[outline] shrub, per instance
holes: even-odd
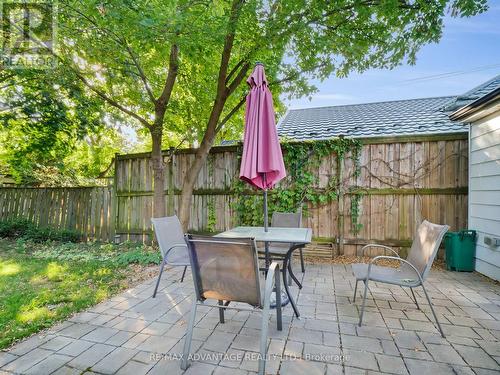
[[[79,242],[81,239],[81,234],[73,230],[65,229],[59,229],[48,227],[38,227],[32,222],[26,219],[12,219],[10,220],[0,221],[0,237],[19,238],[36,242],[42,242],[50,240],[52,241],[69,242]]]
[[[0,221],[0,237],[18,238],[26,235],[26,234],[34,225],[30,220],[24,219],[19,218],[17,219],[12,219],[8,220]]]

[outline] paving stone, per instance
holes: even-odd
[[[96,364],[92,366],[92,370],[100,373],[107,374],[114,374],[132,358],[138,351],[134,349],[122,348],[117,348],[110,353],[100,361]]]
[[[113,325],[113,328],[125,331],[140,332],[146,328],[150,323],[139,319],[125,318],[115,325]]]
[[[123,331],[119,331],[104,342],[107,343],[105,344],[116,346],[120,346],[127,342],[128,341],[137,334],[135,332]]]
[[[323,335],[323,344],[329,346],[333,346],[340,347],[340,335],[338,334],[330,333],[328,332],[324,332]]]
[[[207,340],[203,346],[203,348],[210,351],[221,352],[226,352],[229,347],[234,339],[236,335],[235,334],[219,332],[214,332]]]
[[[326,375],[338,375],[343,373],[343,370],[342,365],[331,364],[327,364],[327,368]]]
[[[326,332],[337,333],[339,332],[339,328],[337,323],[327,320],[311,319],[307,319],[305,324],[305,328],[311,330],[321,331]],[[331,306],[330,304],[330,308],[331,310]]]
[[[443,324],[442,327],[444,332],[446,336],[457,336],[475,339],[481,339],[481,338],[472,328],[468,327],[460,326],[456,326],[445,324]]]
[[[400,352],[403,358],[408,358],[415,359],[432,361],[433,360],[431,356],[427,351],[415,350],[400,348]]]
[[[214,371],[216,367],[214,365],[198,362],[193,362],[190,367],[186,370],[184,374],[187,375],[211,375]]]
[[[7,352],[4,352],[0,351],[0,368],[5,365],[14,360],[18,358],[19,357],[15,355]]]
[[[99,327],[87,334],[81,337],[84,340],[98,343],[102,343],[106,342],[109,338],[113,336],[120,331],[117,331],[119,330],[113,328],[107,327]]]
[[[108,354],[116,348],[113,346],[102,344],[95,344],[68,363],[69,366],[78,368],[84,370],[91,367],[103,358]]]
[[[450,374],[451,375],[455,375],[454,369],[450,365],[442,363],[438,363],[430,361],[424,361],[415,359],[405,358],[404,361],[409,371],[410,375],[435,374],[444,375]]]
[[[42,348],[57,351],[61,349],[75,341],[74,339],[66,337],[60,336],[56,336],[50,340],[40,346]]]
[[[368,352],[349,349],[343,349],[343,354],[345,357],[345,365],[347,366],[360,368],[366,370],[378,370],[377,362],[374,354]]]
[[[51,374],[52,375],[82,375],[82,371],[78,369],[67,366],[63,366]]]
[[[495,341],[476,340],[476,343],[478,343],[482,349],[486,351],[489,355],[494,356],[500,356],[500,343]]]
[[[134,361],[129,361],[122,367],[119,370],[116,374],[119,375],[143,375],[147,374],[150,369],[154,366],[154,363],[148,364],[143,363]]]
[[[27,374],[39,375],[42,374],[49,374],[55,371],[64,365],[64,364],[73,359],[72,357],[58,354],[52,354],[25,372]]]
[[[426,350],[423,344],[420,340],[416,333],[412,331],[407,331],[393,330],[393,337],[396,344],[399,348],[411,349],[416,350],[414,349]]]
[[[460,326],[475,327],[480,327],[480,324],[473,319],[471,318],[460,316],[452,316],[446,315],[445,317],[448,319],[451,324]]]
[[[260,350],[260,343],[258,339],[254,339],[256,337],[241,335],[236,336],[236,337],[231,345],[232,348],[247,351],[259,352]]]
[[[152,336],[140,333],[139,333],[134,335],[134,336],[124,343],[121,345],[124,347],[133,349],[138,347],[140,345],[146,340]]]
[[[438,362],[442,362],[451,364],[465,366],[466,364],[457,352],[452,346],[447,345],[427,344],[428,351],[434,359],[434,360]]]
[[[467,364],[473,367],[478,367],[496,370],[500,370],[500,367],[497,362],[490,357],[483,349],[473,347],[454,344],[454,347],[465,360]]]
[[[403,327],[403,329],[408,330],[420,331],[431,332],[437,332],[437,328],[435,327],[433,323],[429,322],[416,321],[412,320],[401,319],[400,321]]]
[[[406,367],[402,358],[398,356],[391,356],[379,354],[376,354],[376,358],[378,362],[381,371],[390,373],[395,374],[401,374],[403,375],[408,373]]]
[[[323,363],[310,361],[300,360],[293,360],[291,361],[282,361],[280,369],[280,374],[293,375],[305,375],[303,374],[312,375],[322,375],[325,373],[325,369],[326,365]]]
[[[341,363],[342,360],[340,348],[333,347],[321,345],[311,344],[306,343],[304,347],[303,358],[307,361],[311,361],[331,363]]]
[[[346,335],[341,336],[342,343],[342,347],[351,349],[364,350],[369,352],[382,353],[383,351],[379,340],[372,338],[366,337],[362,337]]]
[[[72,338],[78,339],[99,327],[96,326],[83,323],[76,323],[58,332],[58,334],[64,336]]]
[[[172,338],[164,336],[149,336],[146,340],[139,344],[136,348],[146,351],[157,353],[166,353],[170,351],[176,344],[179,340],[175,338]]]
[[[390,331],[389,329],[380,327],[356,326],[356,332],[358,336],[362,336],[380,339],[392,340],[392,336]]]
[[[17,344],[10,349],[10,353],[13,354],[21,356],[38,347],[42,345],[46,342],[53,337],[46,337],[39,335],[35,335]]]
[[[322,335],[317,332],[311,331],[304,328],[292,328],[289,335],[289,339],[296,341],[307,343],[320,344],[322,343]]]
[[[13,361],[9,362],[7,365],[2,368],[2,370],[8,371],[16,373],[22,373],[43,360],[53,353],[47,349],[36,348],[31,351],[19,357]]]
[[[77,340],[62,348],[58,353],[60,354],[72,356],[77,356],[89,348],[93,345],[93,343],[82,340]]]
[[[213,374],[216,375],[246,375],[249,373],[246,371],[241,369],[237,369],[225,367],[217,367],[214,372]]]

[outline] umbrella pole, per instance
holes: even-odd
[[[263,201],[264,209],[264,231],[268,233],[268,191],[267,186],[264,190],[264,203]],[[268,271],[270,265],[269,246],[269,242],[265,241],[265,265],[266,273],[267,275],[267,269]],[[264,172],[263,177],[264,185],[265,187],[267,183],[266,179],[266,175]]]

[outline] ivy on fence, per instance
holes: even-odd
[[[347,156],[352,159],[354,166],[354,178],[360,176],[360,163],[359,159],[362,144],[359,140],[340,137],[326,140],[296,143],[292,142],[285,142],[281,144],[287,173],[287,177],[271,190],[268,195],[268,205],[270,215],[273,211],[284,212],[295,212],[302,206],[307,216],[307,205],[302,203],[310,202],[313,207],[321,206],[338,199],[339,195],[344,192],[347,181],[351,176],[346,178],[338,169]],[[233,187],[235,194],[232,205],[237,221],[241,225],[262,225],[263,219],[263,199],[262,194],[251,194],[250,188],[248,184],[236,178]],[[316,173],[325,157],[334,154],[337,158],[337,173],[330,174],[324,188],[319,188],[319,175]],[[358,223],[359,215],[359,205],[362,192],[355,188],[351,188],[349,192],[351,196],[351,214],[352,220],[351,231],[356,235],[362,226]],[[241,148],[238,153],[238,160],[241,160]]]

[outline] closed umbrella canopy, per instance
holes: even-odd
[[[246,101],[245,128],[243,150],[240,172],[240,179],[244,180],[257,188],[265,190],[270,189],[278,182],[286,176],[282,153],[278,137],[275,120],[275,114],[273,106],[272,94],[269,90],[264,70],[264,66],[258,63],[253,72],[247,81],[250,87],[250,91],[247,96]]]

